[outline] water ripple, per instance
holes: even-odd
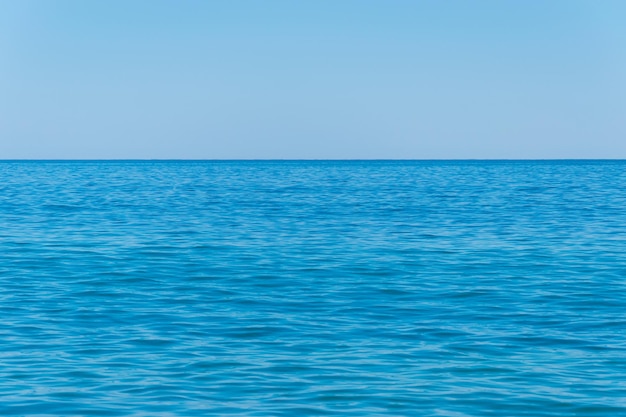
[[[622,310],[626,294],[626,163],[620,161],[504,162],[1,162],[0,213],[0,396],[1,416],[186,416],[203,415],[276,416],[308,415],[385,416],[626,416],[626,319]]]

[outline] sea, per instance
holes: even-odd
[[[560,160],[550,161],[0,161],[0,415],[5,416],[596,416],[626,416],[626,160]]]

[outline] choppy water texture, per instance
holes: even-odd
[[[0,169],[0,416],[190,416],[221,415],[258,416],[626,416],[626,163],[618,161],[521,162],[1,162]]]

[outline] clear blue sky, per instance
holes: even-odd
[[[244,158],[626,158],[626,1],[620,0],[428,0],[168,0],[0,0],[0,158]]]

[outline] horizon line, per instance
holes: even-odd
[[[626,158],[9,158],[5,159],[0,159],[0,162],[111,162],[216,162],[278,162],[282,161],[287,162],[313,162],[317,161],[322,162],[366,162],[387,161],[391,162],[398,161],[410,162],[449,161],[469,162],[472,161],[568,161],[626,161]]]

